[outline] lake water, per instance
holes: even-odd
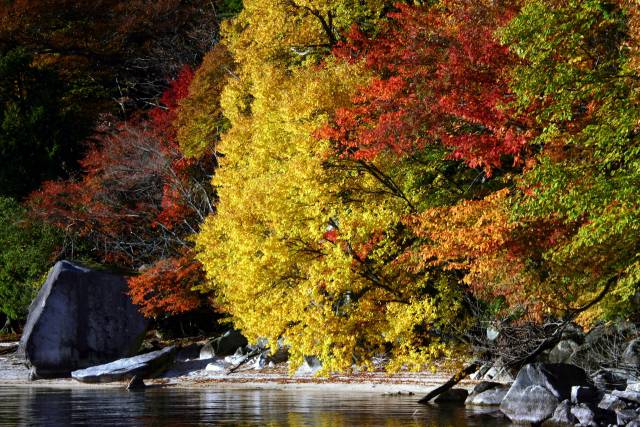
[[[490,415],[487,411],[466,409],[462,407],[417,405],[417,396],[387,396],[371,393],[342,393],[319,391],[247,389],[243,390],[214,388],[203,390],[189,390],[170,388],[150,388],[143,392],[129,392],[117,389],[57,389],[34,387],[18,387],[0,386],[0,426],[46,426],[51,427],[75,425],[106,426],[194,426],[215,425],[238,426],[321,426],[325,427],[370,426],[456,426],[504,426],[509,424],[506,420]]]

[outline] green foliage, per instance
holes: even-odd
[[[234,16],[241,12],[242,8],[243,8],[243,4],[242,0],[217,0],[217,11],[216,15],[220,18],[229,18]]]
[[[31,301],[44,279],[45,274],[57,255],[56,249],[61,245],[60,234],[51,227],[29,220],[24,209],[14,199],[0,197],[0,311],[10,319],[15,320],[23,318]]]
[[[87,127],[78,114],[77,105],[67,103],[73,88],[68,89],[52,70],[34,65],[32,56],[22,49],[14,49],[0,54],[0,161],[2,165],[0,172],[0,195],[22,198],[36,188],[43,180],[58,177],[72,169],[78,155],[80,138],[84,138]]]
[[[522,185],[527,195],[522,197],[516,206],[517,217],[556,218],[575,230],[544,254],[549,267],[547,282],[556,282],[556,288],[570,284],[579,291],[572,296],[579,301],[611,287],[607,304],[609,312],[625,315],[621,310],[640,289],[638,278],[640,262],[640,209],[637,189],[640,182],[640,105],[638,101],[639,84],[636,72],[629,67],[629,45],[636,43],[627,36],[627,16],[624,10],[609,1],[598,0],[558,2],[537,0],[528,2],[520,14],[503,31],[503,39],[525,61],[513,73],[513,87],[516,94],[516,105],[534,115],[538,128],[538,136],[532,142],[539,152],[537,165],[526,174]]]

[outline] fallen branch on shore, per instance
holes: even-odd
[[[236,371],[254,357],[261,353],[262,353],[262,349],[258,348],[244,356],[244,358],[226,372],[226,375],[230,375]]]
[[[563,321],[557,324],[553,330],[548,336],[541,340],[535,348],[531,349],[525,354],[515,358],[507,363],[505,367],[511,370],[519,371],[522,366],[533,362],[545,351],[550,349],[560,341],[563,332],[569,324],[581,313],[592,307],[603,299],[608,293],[618,278],[618,274],[610,278],[605,284],[602,290],[591,300],[580,307],[569,309]],[[419,400],[418,403],[425,404],[449,390],[465,378],[479,369],[482,365],[482,361],[479,359],[473,362],[459,371],[443,384],[430,392],[424,397]]]
[[[419,400],[418,403],[423,404],[427,404],[431,400],[436,397],[452,388],[461,381],[469,375],[474,372],[478,370],[482,364],[481,360],[476,360],[469,365],[463,368],[459,371],[446,382],[440,386],[430,392],[424,397]]]

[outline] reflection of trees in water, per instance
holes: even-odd
[[[206,426],[211,425],[287,427],[317,426],[322,427],[380,426],[385,427],[410,426],[445,427],[500,426],[509,424],[505,421],[479,414],[460,406],[417,405],[416,398],[385,397],[377,394],[267,390],[237,390],[212,387],[201,391],[160,388],[150,388],[142,392],[127,392],[121,388],[79,389],[56,389],[21,387],[0,387],[0,427],[18,425],[41,426],[95,425],[140,426]]]

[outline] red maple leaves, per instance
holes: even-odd
[[[149,118],[137,117],[114,126],[98,136],[81,163],[84,174],[77,180],[45,182],[41,190],[31,195],[29,202],[33,212],[43,220],[84,239],[92,245],[92,251],[100,262],[113,263],[133,269],[146,265],[141,275],[130,279],[131,296],[146,315],[157,315],[163,312],[174,313],[192,310],[200,305],[202,297],[190,289],[202,274],[200,264],[194,261],[186,237],[196,231],[199,224],[210,211],[212,194],[207,180],[214,163],[205,157],[199,159],[185,158],[178,148],[174,123],[180,99],[186,97],[194,72],[186,66],[165,92],[160,100],[162,105],[148,112]]]
[[[336,111],[333,123],[317,132],[319,137],[333,140],[340,154],[360,159],[371,159],[386,150],[402,155],[409,154],[430,144],[441,144],[451,149],[451,158],[463,160],[471,167],[483,167],[488,175],[506,160],[520,165],[527,138],[525,122],[507,107],[512,97],[508,87],[508,72],[517,60],[496,38],[494,31],[514,14],[508,5],[487,5],[466,1],[448,1],[440,8],[414,7],[398,4],[399,11],[390,15],[391,21],[379,36],[371,40],[356,28],[352,29],[348,41],[335,48],[335,55],[350,61],[364,60],[375,76],[354,98],[354,106]]]

